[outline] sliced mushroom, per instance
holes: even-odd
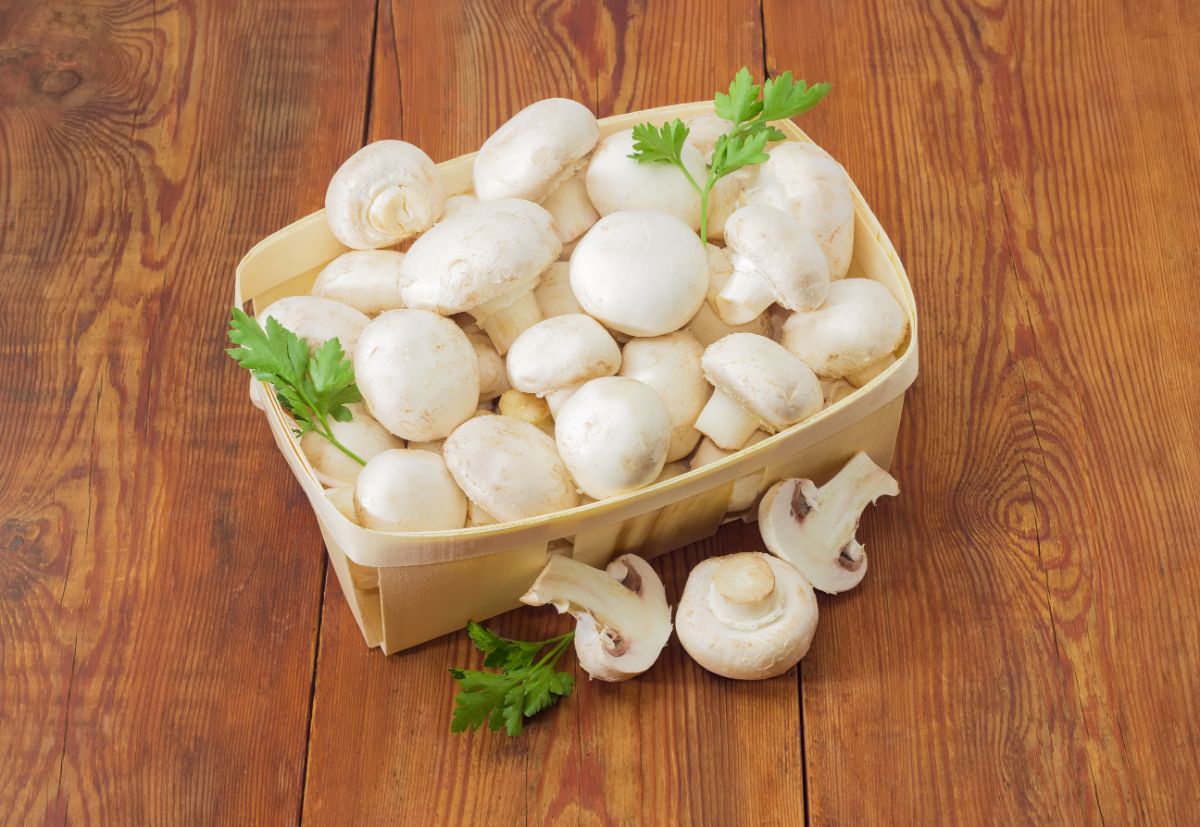
[[[448,467],[455,480],[471,501],[497,520],[503,522],[514,521],[575,507],[578,503],[578,495],[571,477],[559,456],[553,439],[532,424],[500,415],[472,419],[455,430],[445,442],[443,452]]]
[[[467,499],[455,483],[440,455],[429,451],[398,449],[383,452],[372,458],[363,469],[355,483],[354,500],[357,522],[366,528],[391,532],[430,531],[457,529],[464,527],[467,511]]]
[[[353,249],[365,250],[391,246],[428,229],[441,215],[445,200],[444,186],[439,171],[428,155],[414,145],[398,140],[382,140],[367,145],[352,155],[337,171],[330,182],[325,198],[326,218],[333,234],[342,244]]]
[[[816,310],[793,313],[784,325],[782,344],[823,378],[842,378],[865,370],[891,355],[903,342],[907,329],[907,319],[898,302],[882,284],[866,278],[847,278],[831,284],[828,299]]]
[[[602,141],[593,154],[586,171],[586,187],[591,201],[602,217],[621,211],[652,211],[673,216],[695,232],[700,226],[700,196],[677,168],[669,164],[642,163],[632,158],[634,142],[631,128],[614,134]],[[684,143],[681,154],[683,163],[697,182],[707,178],[707,168],[700,151],[689,143]]]
[[[498,352],[503,356],[518,334],[541,319],[541,313],[531,292],[541,272],[557,258],[562,247],[552,218],[540,205],[516,199],[501,199],[464,207],[417,239],[407,253],[401,271],[401,291],[406,305],[447,315],[469,311],[491,338]]]
[[[571,289],[570,282],[570,266],[568,261],[559,261],[550,265],[542,274],[539,282],[533,291],[544,318],[584,312]]]
[[[312,353],[330,339],[337,338],[344,353],[349,358],[353,358],[358,339],[371,320],[364,314],[350,306],[324,298],[300,295],[282,298],[274,302],[257,315],[264,326],[268,318],[274,318],[278,323],[306,341]]]
[[[696,422],[696,428],[724,450],[737,450],[743,446],[757,427],[773,434],[822,410],[823,399],[819,382],[811,370],[782,346],[765,337],[744,333],[736,333],[725,337],[707,348],[702,359],[704,373],[715,390]]]
[[[607,215],[595,224],[578,244],[570,263],[570,282],[573,293],[586,312],[608,327],[631,336],[652,337],[672,332],[686,325],[703,303],[709,280],[707,252],[695,233],[677,219],[662,213],[633,210]]]
[[[399,286],[399,273],[404,253],[388,250],[363,250],[349,252],[337,257],[320,272],[310,291],[311,295],[340,302],[356,309],[367,315],[375,315],[384,311],[403,307]]]
[[[577,619],[575,646],[579,663],[592,678],[613,682],[625,680],[643,673],[655,663],[669,639],[671,631],[670,609],[661,581],[647,562],[631,553],[615,559],[602,571],[567,557],[553,555],[521,601],[530,606],[553,605],[559,613],[570,613]]]
[[[396,437],[369,415],[362,404],[356,403],[348,405],[353,418],[345,422],[330,419],[329,426],[334,437],[365,461],[386,450],[404,448],[404,442]],[[301,448],[312,465],[320,482],[327,486],[338,487],[353,485],[363,466],[347,455],[327,439],[313,431],[309,431],[300,438]]]
[[[555,436],[560,455],[581,490],[598,499],[614,496],[649,485],[657,478],[664,465],[670,442],[671,425],[668,411],[657,393],[646,384],[624,377],[612,376],[592,380],[575,392],[560,409],[556,418]]]
[[[711,389],[700,366],[704,348],[691,334],[684,330],[658,337],[632,339],[623,347],[620,375],[640,381],[656,391],[666,406],[671,422],[671,442],[666,458],[669,463],[687,456],[693,449],[701,436],[693,425],[711,394]]]
[[[690,573],[676,613],[676,629],[680,642],[691,657],[707,670],[727,678],[746,680],[768,679],[785,673],[802,659],[810,647],[818,622],[818,607],[813,588],[797,570],[787,563],[758,552],[745,552],[703,560]]]
[[[575,391],[586,382],[596,378],[615,374],[621,364],[621,351],[612,337],[595,319],[583,314],[568,314],[545,319],[524,331],[513,343],[507,358],[508,379],[515,389],[545,398],[552,414],[556,414],[560,408]]]
[[[814,237],[788,212],[764,205],[750,205],[737,210],[729,219],[726,229],[726,239],[732,254],[733,273],[717,297],[716,308],[722,320],[731,325],[744,324],[758,317],[775,301],[791,310],[809,310],[819,307],[827,298],[830,283],[828,266],[824,253]]]
[[[897,496],[899,492],[896,480],[875,464],[867,454],[859,452],[827,483],[818,489],[812,481],[805,479],[787,479],[779,481],[767,491],[759,505],[759,521],[762,538],[769,551],[792,564],[820,591],[836,594],[851,589],[861,581],[867,570],[865,550],[855,537],[861,515],[865,508],[881,496]]]
[[[358,387],[372,415],[393,434],[407,440],[420,442],[441,439],[473,415],[478,404],[480,383],[477,356],[465,333],[450,320],[422,310],[394,310],[382,314],[365,327],[355,352],[355,370]]]

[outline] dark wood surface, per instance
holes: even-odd
[[[307,0],[278,3],[9,0],[0,6],[0,821],[16,824],[429,824],[1189,824],[1200,806],[1200,725],[1200,277],[1200,13],[1193,2],[965,3],[692,0],[440,3]],[[319,207],[331,171],[366,139],[403,136],[441,160],[469,151],[518,108],[548,94],[579,98],[602,115],[707,97],[740,66],[834,81],[834,95],[802,125],[845,163],[905,258],[922,313],[922,374],[909,394],[894,470],[903,491],[864,520],[872,572],[856,592],[821,601],[821,629],[800,669],[772,682],[741,684],[704,674],[673,641],[653,671],[626,685],[587,684],[518,739],[447,733],[453,688],[444,669],[476,658],[461,634],[388,658],[366,648],[326,564],[314,519],[246,395],[246,380],[221,352],[234,264],[257,239]],[[690,566],[706,555],[761,547],[754,527],[738,525],[655,563],[676,600]],[[496,621],[514,636],[564,627],[550,611],[524,610]]]

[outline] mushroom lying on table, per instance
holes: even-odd
[[[580,665],[594,678],[606,681],[622,681],[643,673],[654,664],[668,641],[671,630],[670,610],[661,581],[647,562],[631,553],[615,558],[603,571],[566,557],[553,555],[521,601],[530,606],[552,605],[561,613],[570,613],[577,619],[575,647]]]
[[[827,593],[839,593],[851,589],[861,581],[867,570],[865,550],[855,537],[861,515],[865,508],[881,496],[897,496],[899,492],[896,480],[875,464],[867,454],[859,452],[829,482],[819,488],[808,479],[787,479],[779,481],[766,492],[759,506],[759,524],[763,541],[772,553],[794,565],[817,589]]]
[[[364,146],[343,163],[331,180],[325,198],[326,218],[332,233],[342,244],[353,249],[365,250],[391,246],[430,228],[441,215],[445,200],[444,186],[439,171],[430,158],[418,147],[400,140],[382,140]]]
[[[746,552],[702,560],[690,573],[676,613],[676,632],[683,647],[702,667],[716,674],[733,679],[756,680],[778,676],[794,666],[808,651],[817,626],[818,608],[813,588],[797,570],[788,563],[757,552]]]
[[[524,331],[513,343],[507,357],[508,378],[513,388],[545,398],[551,412],[555,414],[576,390],[589,380],[615,374],[621,364],[621,351],[612,337],[598,321],[584,314],[567,314],[543,320]]]
[[[390,250],[363,250],[349,252],[339,256],[323,268],[317,277],[310,291],[311,295],[340,302],[369,315],[403,307],[399,284],[400,267],[403,260],[403,253]]]
[[[562,247],[552,217],[541,206],[518,199],[500,199],[463,207],[419,237],[406,254],[401,270],[401,291],[406,306],[444,314],[471,313],[488,335],[502,356],[520,332],[543,318],[531,292],[541,272],[557,258]]]
[[[835,379],[852,376],[869,379],[873,369],[883,370],[894,360],[893,353],[903,342],[907,329],[907,319],[901,306],[882,284],[866,278],[847,278],[831,284],[826,301],[818,309],[793,313],[783,325],[782,344],[806,363],[819,377]]]

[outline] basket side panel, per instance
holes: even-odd
[[[382,637],[377,569],[361,566],[348,559],[331,534],[322,527],[322,533],[331,564],[347,602],[368,646],[373,647],[380,644]]]

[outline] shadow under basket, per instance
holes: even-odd
[[[881,467],[890,468],[906,391],[918,375],[917,318],[912,289],[895,250],[854,184],[855,240],[850,275],[870,278],[887,287],[908,315],[909,335],[895,363],[854,393],[807,420],[724,459],[626,495],[518,522],[438,532],[388,533],[364,529],[345,518],[331,502],[290,429],[290,421],[266,386],[252,381],[252,398],[264,411],[277,444],[311,503],[341,587],[368,645],[390,654],[462,628],[468,619],[483,620],[512,609],[551,554],[565,554],[599,567],[618,554],[629,552],[650,558],[712,535],[727,519],[754,519],[756,507],[737,514],[728,513],[735,482],[755,478],[759,495],[778,479],[799,476],[823,483],[859,450],[868,453]],[[234,301],[238,307],[252,301],[255,313],[281,297],[308,293],[319,270],[347,249],[331,235],[322,210],[294,223],[258,243],[237,267]],[[652,109],[600,120],[602,136],[648,121],[656,123],[712,112],[711,101]],[[473,153],[439,164],[449,195],[470,191]],[[793,140],[809,140],[791,121],[776,124]]]

